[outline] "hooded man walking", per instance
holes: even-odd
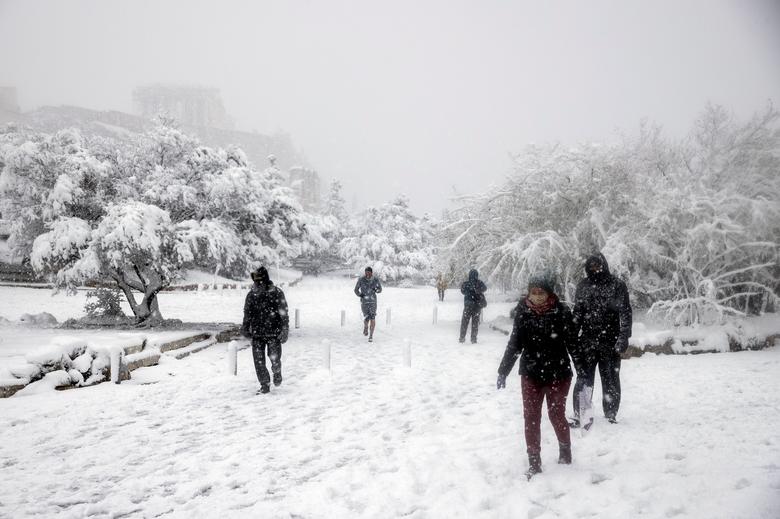
[[[461,288],[461,292],[464,296],[464,306],[460,330],[459,342],[465,342],[465,338],[469,323],[471,320],[471,344],[477,343],[480,314],[486,303],[484,293],[487,289],[486,285],[478,277],[478,271],[475,269],[471,269],[468,275],[468,280],[462,283]]]
[[[287,341],[289,332],[289,324],[288,307],[283,291],[273,284],[265,267],[261,266],[251,274],[254,284],[246,298],[244,308],[244,317],[241,332],[245,337],[251,338],[252,351],[256,373],[261,386],[260,393],[266,393],[270,391],[270,376],[265,362],[266,352],[270,359],[274,385],[279,386],[282,382],[281,364],[282,344]]]
[[[626,284],[611,274],[606,259],[600,252],[586,259],[585,268],[586,278],[579,283],[576,290],[574,313],[575,328],[579,331],[580,335],[572,357],[578,374],[572,396],[575,415],[571,425],[575,427],[581,426],[588,428],[592,423],[592,416],[585,421],[590,412],[596,366],[599,370],[603,396],[602,404],[605,417],[612,423],[617,423],[616,417],[621,399],[620,374],[621,356],[627,349],[632,327],[632,311]]]
[[[361,310],[364,317],[364,325],[363,334],[368,336],[368,342],[373,342],[373,335],[375,328],[375,323],[377,308],[377,294],[382,292],[382,287],[380,281],[374,277],[372,267],[365,267],[364,276],[358,279],[353,292],[361,299]]]

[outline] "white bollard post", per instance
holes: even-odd
[[[237,348],[236,341],[230,341],[227,346],[228,358],[228,373],[234,376],[238,375],[237,374]]]
[[[391,308],[388,308],[386,312],[386,323],[389,327],[391,324]]]
[[[322,344],[322,367],[330,373],[331,369],[331,342],[327,339],[323,339]]]
[[[346,318],[346,314],[345,310],[341,310],[341,327],[344,327],[345,325]]]
[[[411,341],[408,337],[404,340],[403,353],[403,364],[407,367],[411,367]]]
[[[432,321],[433,325],[436,325],[437,323],[438,306],[434,306],[433,311],[433,316]]]
[[[297,307],[295,310],[295,326],[294,324],[295,329],[301,328],[300,327],[300,311]]]
[[[118,384],[120,383],[120,370],[121,350],[117,348],[112,348],[110,352],[110,370],[111,382]]]

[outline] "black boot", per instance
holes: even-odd
[[[281,373],[274,373],[273,378],[273,382],[274,386],[280,386],[282,383],[282,377]]]
[[[571,464],[572,462],[571,444],[559,443],[559,457],[558,464]]]
[[[529,481],[534,475],[542,472],[541,463],[541,459],[540,454],[528,454],[529,463],[529,467],[525,474]]]

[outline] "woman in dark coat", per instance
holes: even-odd
[[[529,479],[534,475],[541,472],[541,443],[540,438],[542,403],[546,397],[548,413],[559,443],[559,463],[571,464],[571,448],[570,431],[565,412],[566,400],[572,377],[570,362],[570,349],[572,345],[573,320],[570,310],[558,300],[554,290],[554,278],[548,275],[538,275],[530,279],[528,295],[520,301],[515,313],[513,329],[498,371],[497,388],[501,389],[505,387],[507,377],[519,355],[524,417],[524,428],[530,469],[525,473]]]

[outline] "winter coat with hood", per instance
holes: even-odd
[[[558,380],[563,380],[571,377],[570,353],[576,340],[571,310],[557,299],[550,309],[539,315],[530,308],[524,299],[516,306],[513,329],[497,373],[505,377],[509,374],[518,357],[520,357],[519,375],[527,376],[536,383],[546,385]]]
[[[596,347],[613,350],[619,339],[625,346],[631,334],[632,313],[626,284],[611,274],[605,257],[599,252],[587,259],[585,269],[587,277],[578,284],[575,298],[574,319],[577,329],[581,330],[580,343],[581,347]],[[597,262],[600,264],[602,269],[601,273],[592,273],[587,266]]]
[[[464,296],[464,306],[469,307],[479,307],[480,295],[486,291],[487,289],[486,285],[478,277],[478,272],[475,268],[469,271],[468,280],[462,283],[460,291]]]
[[[268,278],[264,280],[256,280],[254,285],[248,294],[245,301],[242,333],[247,336],[268,338],[272,337],[279,338],[281,342],[286,342],[289,331],[289,323],[288,306],[283,291],[274,285]]]

